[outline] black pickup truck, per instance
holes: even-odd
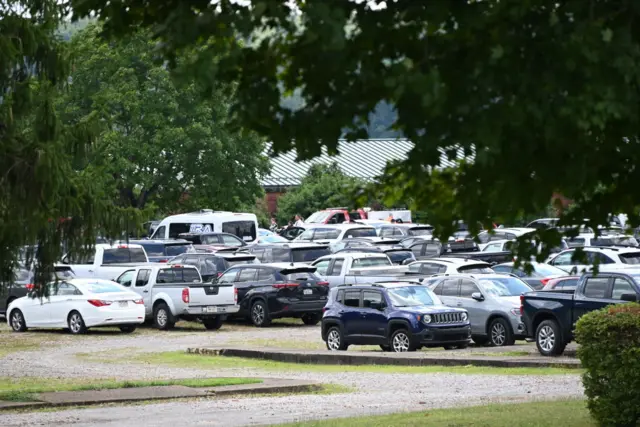
[[[596,276],[592,273],[587,273],[582,276],[577,285],[575,291],[556,292],[542,291],[527,293],[521,296],[521,311],[526,330],[526,336],[535,340],[540,353],[545,356],[554,356],[562,354],[567,344],[572,341],[575,324],[581,316],[587,313],[604,307],[611,304],[640,301],[640,268],[619,270],[615,272],[601,272]]]

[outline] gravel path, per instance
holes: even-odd
[[[236,326],[214,333],[194,330],[163,333],[148,330],[131,336],[107,333],[76,337],[55,333],[41,334],[48,343],[39,350],[11,353],[0,360],[0,377],[34,376],[66,378],[70,377],[139,379],[214,376],[243,376],[282,377],[345,385],[356,389],[354,393],[323,395],[298,395],[282,397],[262,397],[235,399],[198,400],[160,403],[138,406],[116,406],[2,415],[2,426],[46,425],[101,426],[166,426],[185,425],[224,426],[262,425],[300,420],[388,413],[494,402],[507,402],[582,396],[582,386],[578,375],[517,376],[513,375],[476,375],[447,373],[409,374],[352,372],[269,372],[251,368],[239,368],[208,370],[150,365],[141,363],[111,364],[74,357],[78,353],[104,352],[99,356],[106,357],[105,350],[117,355],[124,353],[183,350],[187,347],[228,344],[262,346],[274,340],[292,342],[303,347],[316,345],[319,340],[319,327],[280,326],[264,329]],[[0,341],[17,336],[0,328]]]

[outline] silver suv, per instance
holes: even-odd
[[[482,274],[478,275],[461,274],[446,276],[427,284],[446,306],[467,309],[471,324],[472,338],[476,344],[498,346],[513,345],[516,339],[524,339],[524,325],[521,320],[520,307],[520,295],[534,290],[528,285],[514,276],[501,274]]]

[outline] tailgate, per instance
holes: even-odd
[[[204,284],[193,285],[189,285],[190,301],[189,306],[199,306],[204,305],[208,306],[219,305],[236,305],[235,292],[235,287],[231,284],[220,284],[202,283]]]

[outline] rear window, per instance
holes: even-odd
[[[374,228],[352,228],[354,229],[350,229],[345,232],[345,237],[375,237],[377,236],[376,232]]]
[[[86,291],[93,293],[106,293],[119,292],[123,292],[123,289],[119,286],[115,284],[107,283],[92,283],[87,285],[86,286]]]
[[[373,257],[354,259],[352,263],[352,268],[374,267],[381,266],[387,266],[391,265],[390,259],[387,256],[383,257]]]
[[[414,258],[414,256],[412,252],[407,250],[408,251],[394,251],[386,252],[387,256],[391,259],[392,263],[401,263],[405,260],[410,258]]]
[[[311,248],[299,249],[295,248],[291,250],[292,262],[311,262],[323,256],[331,254],[328,248]]]
[[[431,228],[425,227],[423,228],[414,228],[410,229],[408,234],[414,236],[426,236],[431,235],[433,234],[433,230]]]
[[[295,273],[288,274],[286,275],[282,275],[283,279],[289,281],[321,281],[321,278],[319,277],[315,274],[311,272],[297,272]]]
[[[161,256],[165,255],[164,252],[164,246],[163,244],[143,243],[142,244],[148,256]]]
[[[147,262],[147,257],[146,257],[144,249],[140,248],[118,248],[114,249],[105,249],[103,259],[103,264],[129,263],[143,263]]]
[[[235,235],[244,241],[253,241],[256,239],[257,235],[256,223],[253,221],[233,221],[229,222],[224,222],[222,225],[222,232]]]
[[[191,246],[192,245],[183,244],[185,245],[167,245],[165,249],[166,251],[166,255],[169,256],[176,256],[187,252]]]
[[[622,263],[627,264],[640,264],[640,252],[630,252],[632,253],[619,254],[620,259]]]
[[[477,274],[494,273],[494,272],[488,265],[484,264],[472,264],[468,265],[462,266],[457,269],[459,273],[466,273],[471,274],[475,273]]]
[[[201,279],[197,269],[193,268],[168,268],[159,270],[156,282],[159,283],[187,283],[200,282]]]

